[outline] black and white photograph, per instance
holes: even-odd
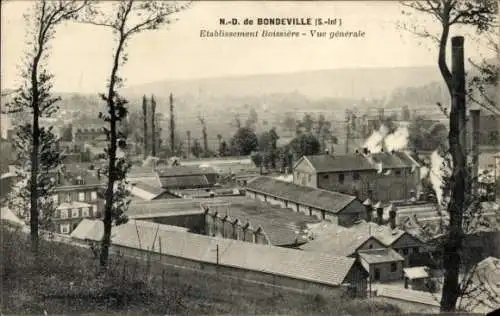
[[[0,315],[376,315],[435,314],[486,315],[500,310],[500,137],[499,40],[499,0],[323,1],[2,0],[1,4],[0,203]]]

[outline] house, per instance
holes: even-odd
[[[420,181],[420,165],[409,152],[398,151],[371,153],[365,148],[364,151],[351,154],[340,155],[332,154],[326,155],[304,156],[297,161],[293,168],[293,184],[328,190],[354,195],[363,200],[368,198],[379,201],[386,201],[408,200],[416,195],[419,189]]]
[[[357,253],[361,263],[366,270],[369,271],[370,277],[372,282],[382,282],[400,280],[403,278],[403,266],[404,258],[391,248],[381,248],[377,249],[362,250]]]
[[[72,165],[66,164],[55,176],[56,185],[52,194],[52,200],[57,205],[53,220],[56,226],[55,228],[58,233],[69,234],[83,218],[100,218],[102,213],[103,205],[103,200],[100,195],[104,187],[104,179],[99,175],[100,171],[85,169],[85,165]]]
[[[421,252],[425,246],[423,242],[404,231],[397,229],[392,229],[386,226],[362,221],[362,222],[348,228],[338,226],[330,224],[310,225],[310,240],[299,248],[308,251],[328,253],[335,255],[354,257],[359,256],[367,271],[370,271],[374,281],[381,281],[398,280],[402,279],[403,273],[403,267],[407,266],[412,254]]]
[[[81,143],[90,142],[99,137],[105,135],[104,127],[104,123],[83,123],[77,124],[72,125],[72,138],[73,142],[77,143]]]
[[[366,297],[368,275],[357,259],[317,253],[308,253],[297,250],[250,243],[241,241],[217,238],[180,231],[160,225],[137,221],[115,227],[113,231],[111,252],[141,258],[148,257],[155,261],[160,261],[164,264],[173,264],[207,272],[226,274],[249,281],[258,282],[274,286],[283,286],[309,292],[321,290],[339,294],[348,293],[354,296],[361,297]],[[92,240],[100,240],[98,236],[91,237],[84,233],[78,238]]]
[[[425,291],[427,290],[427,282],[431,279],[429,267],[425,266],[418,266],[420,267],[403,268],[404,272],[405,288],[410,288],[414,290]]]
[[[156,170],[157,176],[161,183],[161,187],[168,190],[173,189],[183,189],[206,188],[213,187],[217,182],[217,172],[211,168],[203,168],[196,166],[171,166],[169,167]]]
[[[205,211],[205,235],[256,243],[284,247],[296,247],[308,241],[306,229],[308,224],[320,222],[314,218],[304,214],[291,211],[262,202],[243,197],[241,198],[234,198],[229,200],[230,204],[222,205],[213,204],[209,206],[204,205]]]
[[[315,216],[321,220],[327,220],[333,223],[343,226],[349,226],[360,219],[364,219],[365,213],[362,203],[354,196],[326,190],[303,186],[287,182],[264,176],[260,176],[249,181],[245,189],[246,196],[266,202],[270,204],[279,205],[284,208],[290,208],[297,212],[301,212],[310,216]]]

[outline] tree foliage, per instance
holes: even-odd
[[[130,164],[125,155],[119,155],[119,150],[123,151],[126,146],[126,136],[121,129],[120,123],[124,120],[128,113],[126,100],[118,94],[118,89],[122,87],[124,81],[119,75],[120,68],[128,59],[126,48],[130,41],[135,35],[148,31],[155,30],[172,22],[171,16],[186,7],[175,2],[122,0],[106,3],[107,7],[102,7],[92,12],[91,18],[84,19],[83,22],[110,29],[116,42],[107,90],[101,97],[107,106],[107,113],[99,113],[100,117],[109,124],[109,129],[105,129],[109,143],[106,153],[108,157],[108,167],[106,173],[108,179],[105,196],[104,223],[104,231],[100,259],[101,267],[107,267],[111,238],[111,230],[113,222],[120,224],[126,221],[125,211],[130,200],[126,199],[128,195],[126,177]]]
[[[258,140],[257,136],[254,131],[250,128],[246,127],[242,127],[237,130],[235,134],[231,139],[230,144],[231,149],[234,154],[242,156],[247,156],[258,149]]]
[[[296,137],[290,142],[289,147],[295,156],[296,160],[306,155],[316,155],[320,153],[321,149],[321,144],[315,136],[311,134],[304,134]]]

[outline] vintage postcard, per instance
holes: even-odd
[[[499,27],[498,0],[356,1],[289,1],[7,0],[1,2],[1,129],[0,148],[1,260],[1,314],[69,315],[73,314],[244,315],[372,315],[449,312],[490,313],[500,308],[500,178]]]

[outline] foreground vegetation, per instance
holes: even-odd
[[[152,268],[142,262],[110,256],[109,272],[103,276],[98,274],[98,261],[89,249],[41,240],[40,245],[40,256],[36,261],[30,251],[30,246],[27,235],[8,230],[2,225],[1,230],[1,243],[2,303],[1,314],[52,314],[95,313],[118,314],[128,313],[151,314],[228,314],[236,315],[247,314],[275,314],[298,315],[324,314],[347,315],[379,315],[397,314],[401,311],[392,305],[355,300],[347,302],[314,294],[307,294],[250,283],[187,270],[168,267]]]

